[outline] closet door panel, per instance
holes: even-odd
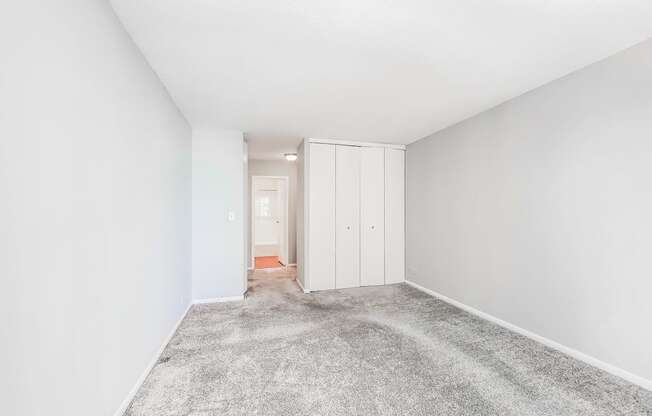
[[[404,282],[405,278],[405,151],[393,149],[385,149],[385,284]]]
[[[383,285],[385,281],[385,263],[384,259],[385,253],[384,232],[385,228],[384,209],[385,202],[384,197],[385,188],[384,183],[384,148],[362,147],[361,152],[361,179],[360,183],[361,201],[361,237],[360,278],[361,286],[378,285]]]
[[[310,290],[323,290],[335,288],[335,263],[336,247],[335,234],[336,230],[335,203],[336,199],[335,166],[335,146],[324,144],[310,144],[308,169],[309,181],[308,193],[309,203],[309,238],[308,247],[309,257],[308,266],[309,279],[308,283]]]
[[[336,145],[336,254],[335,258],[336,264],[336,288],[343,288],[356,287],[360,286],[360,157],[360,147]],[[318,217],[313,217],[314,221],[319,221]]]

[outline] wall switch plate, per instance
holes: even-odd
[[[233,222],[235,219],[235,213],[233,211],[229,211],[228,214],[228,220],[229,222]]]

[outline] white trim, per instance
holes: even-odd
[[[364,142],[345,140],[324,139],[310,138],[304,139],[309,143],[331,144],[338,145],[354,146],[363,147],[375,147],[388,148],[400,150],[406,150],[406,145],[396,144],[381,143],[371,142]]]
[[[300,279],[296,278],[295,279],[295,280],[305,294],[310,293],[310,291],[305,289],[302,283],[301,283]]]
[[[242,279],[242,292],[245,293],[248,289],[248,269],[246,259],[248,255],[248,250],[250,234],[250,225],[246,217],[248,217],[247,206],[249,196],[249,160],[248,141],[243,133],[243,151],[244,155],[243,160],[243,177],[242,186],[243,194],[242,204],[243,220],[242,224],[243,250],[244,267]],[[254,267],[251,263],[250,267]]]
[[[295,267],[298,265],[295,263],[290,263],[285,266],[287,267]]]
[[[243,301],[244,299],[244,295],[238,295],[240,296],[221,297],[215,298],[199,299],[193,300],[193,305],[204,304],[219,303],[237,301]]]
[[[162,344],[157,351],[154,356],[136,382],[128,394],[114,414],[114,416],[123,416],[126,411],[149,374],[160,358],[163,352],[167,346],[192,307],[193,303],[190,303],[178,321],[177,321],[172,330],[164,340]]]
[[[611,374],[626,380],[643,388],[652,391],[652,381],[634,374],[569,347],[563,345],[547,338],[524,329],[486,313],[434,291],[421,286],[413,282],[407,280],[404,282],[415,288],[474,315],[510,330],[568,355],[576,359],[598,368]]]

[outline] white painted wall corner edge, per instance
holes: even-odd
[[[637,385],[645,389],[652,391],[652,381],[634,374],[581,352],[507,322],[453,299],[432,290],[419,285],[406,279],[405,283],[419,290],[467,312],[538,342],[592,366],[596,367],[611,374]]]
[[[187,307],[159,348],[128,394],[114,414],[114,416],[123,416],[147,377],[158,361],[163,352],[177,331],[183,321],[192,307],[194,302],[190,302]]]
[[[221,297],[217,298],[197,299],[193,301],[193,305],[205,304],[216,303],[228,302],[239,301],[243,301],[244,299],[244,295],[238,295],[240,296]]]

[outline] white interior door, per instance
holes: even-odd
[[[255,220],[254,229],[254,251],[256,257],[265,256],[280,256],[281,219],[280,192],[278,181],[274,179],[261,178],[256,182],[254,196],[255,194],[254,215]]]
[[[405,151],[393,149],[385,149],[385,272],[385,284],[404,282],[405,278]]]
[[[360,147],[336,145],[336,254],[335,258],[336,266],[336,288],[360,287],[360,161]],[[318,217],[312,219],[318,221]]]
[[[308,225],[309,229],[308,238],[308,283],[310,291],[335,289],[336,225],[336,172],[336,161],[335,146],[326,144],[310,144],[308,151],[308,167],[307,172],[308,188]]]
[[[385,284],[385,262],[384,231],[385,227],[384,210],[385,201],[384,170],[385,157],[383,148],[364,147],[360,149],[361,164],[360,197],[361,204],[360,251],[360,286],[381,285]]]
[[[279,179],[278,206],[281,208],[278,216],[279,247],[279,262],[285,266],[288,264],[288,237],[287,233],[288,211],[288,181],[285,179]]]

